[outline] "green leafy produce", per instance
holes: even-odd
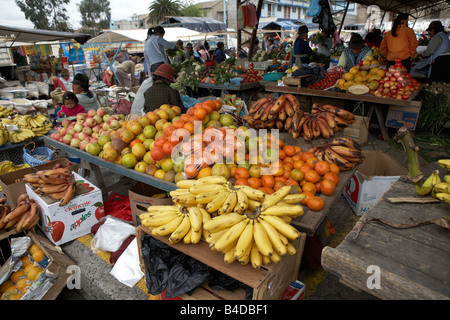
[[[450,120],[450,84],[440,83],[432,83],[431,85],[427,84],[423,85],[421,90],[418,95],[422,102],[418,120],[417,127],[420,130],[427,131],[434,135],[439,133],[443,129],[446,122]]]

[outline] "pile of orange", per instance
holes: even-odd
[[[236,185],[248,185],[267,194],[271,194],[286,185],[296,186],[299,192],[305,194],[306,199],[301,203],[313,211],[320,211],[324,206],[324,200],[318,195],[322,194],[328,196],[333,195],[339,180],[338,175],[340,171],[338,167],[325,161],[321,161],[311,152],[307,151],[303,152],[299,146],[284,145],[283,141],[277,139],[275,147],[272,143],[272,150],[278,147],[278,151],[279,160],[274,163],[270,164],[251,165],[250,169],[243,167],[239,167],[232,169],[232,175],[236,180]],[[267,175],[261,175],[259,169],[269,166],[271,174]]]

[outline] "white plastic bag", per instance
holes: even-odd
[[[90,244],[91,248],[94,252],[98,252],[100,250],[106,251],[113,252],[117,251],[126,239],[131,235],[135,235],[135,227],[129,223],[117,218],[111,216],[107,216],[104,223],[99,227],[95,235]]]
[[[132,288],[144,275],[140,268],[139,256],[137,243],[137,239],[135,237],[128,246],[120,256],[112,269],[110,273],[113,276],[119,281],[124,284]]]

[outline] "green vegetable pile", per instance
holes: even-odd
[[[434,135],[440,133],[447,121],[450,121],[450,84],[440,83],[436,82],[431,84],[424,84],[421,91],[419,92],[418,97],[422,102],[421,110],[420,111],[417,126],[418,130],[427,131]]]

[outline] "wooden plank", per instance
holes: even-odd
[[[420,106],[422,101],[414,101],[393,99],[373,96],[371,95],[357,95],[349,93],[336,92],[330,91],[310,89],[298,87],[280,86],[275,85],[271,84],[265,84],[265,91],[271,92],[275,92],[296,94],[309,96],[316,97],[326,97],[331,98],[348,100],[369,102],[386,105],[405,106],[411,106],[409,105]]]
[[[54,147],[62,150],[68,153],[76,156],[98,166],[104,167],[113,171],[117,172],[117,173],[135,180],[140,181],[146,184],[151,185],[165,191],[171,191],[176,189],[176,184],[139,172],[132,169],[128,169],[118,164],[106,161],[96,156],[94,156],[86,152],[57,141],[48,137],[44,136],[44,139],[46,143]]]
[[[433,224],[410,228],[400,228],[392,223],[411,225],[449,215],[446,203],[426,203],[422,204],[408,203],[391,203],[385,199],[392,195],[409,197],[416,195],[413,185],[403,178],[393,184],[376,206],[364,214],[344,240],[336,249],[325,247],[322,253],[322,266],[327,270],[339,276],[344,282],[383,299],[450,299],[450,242],[447,229]],[[371,265],[375,265],[381,268],[381,290],[369,290],[365,284],[369,275],[366,268]]]
[[[251,89],[256,88],[261,86],[259,82],[251,82],[253,83],[248,83],[237,85],[227,85],[211,84],[199,83],[198,86],[200,88],[205,88],[215,90],[225,90],[238,91],[242,91]]]

